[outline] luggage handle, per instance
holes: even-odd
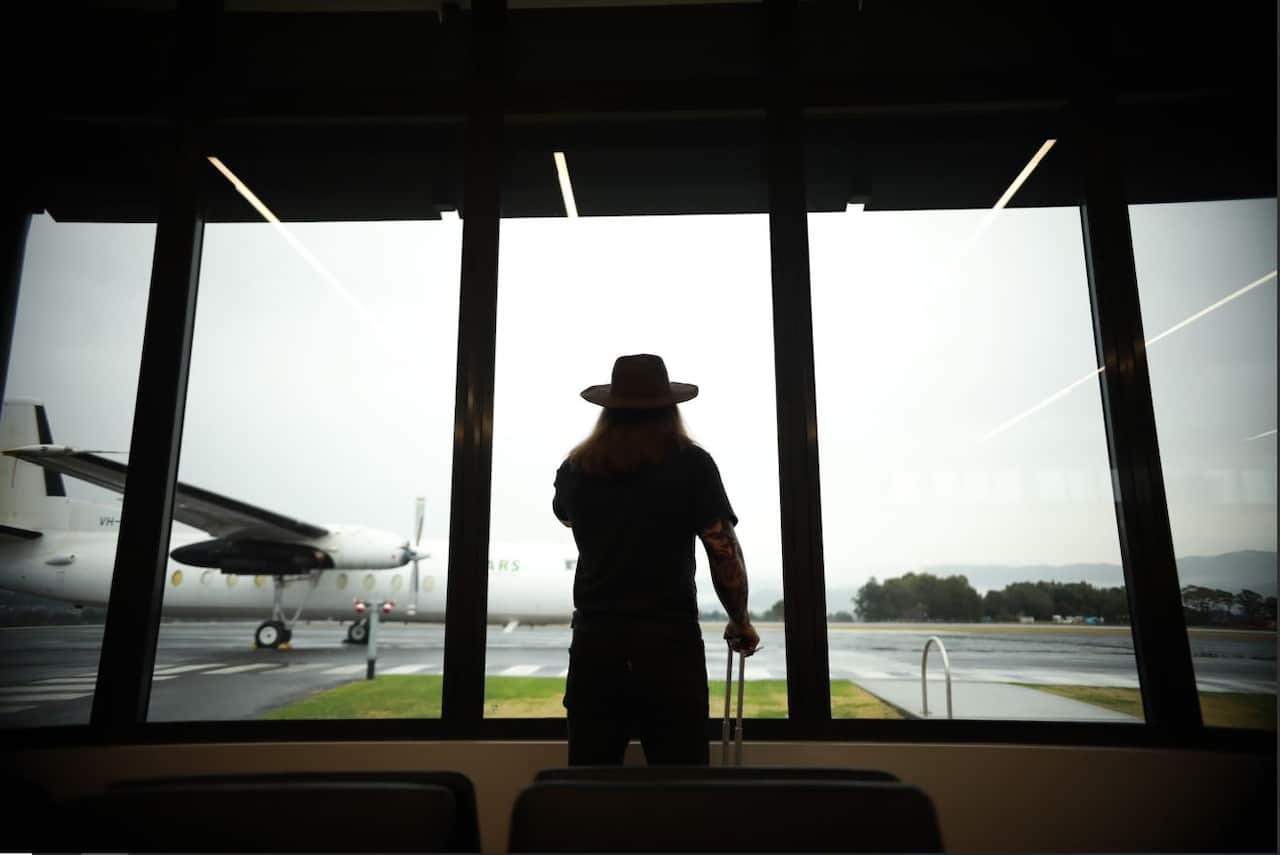
[[[726,668],[726,686],[724,710],[722,725],[722,766],[729,766],[729,748],[731,732],[730,725],[731,700],[733,680],[733,658],[734,650],[729,644]],[[736,726],[733,734],[735,744],[734,765],[741,766],[742,762],[743,728],[743,711],[746,653],[739,652],[738,696]]]

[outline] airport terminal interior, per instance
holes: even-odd
[[[52,0],[6,6],[9,137],[0,250],[0,781],[8,810],[0,851],[1277,851],[1277,15],[1274,3],[1176,8],[1132,2],[877,0]],[[660,354],[672,380],[699,388],[679,409],[690,437],[713,457],[735,517],[761,649],[736,659],[723,640],[727,615],[702,546],[690,535],[709,700],[710,768],[650,766],[634,740],[621,768],[569,767],[565,706],[579,542],[551,508],[558,466],[591,431],[600,409],[582,397],[625,354]],[[622,696],[610,714],[631,722],[646,712]]]

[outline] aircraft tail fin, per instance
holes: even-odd
[[[66,496],[65,487],[60,474],[6,455],[0,455],[0,520],[6,519],[18,512],[40,509],[45,498]],[[44,405],[38,401],[14,398],[5,400],[0,411],[0,450],[39,444],[52,444],[52,437]]]

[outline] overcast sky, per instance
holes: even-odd
[[[826,567],[832,588],[932,565],[1120,563],[1098,386],[1093,378],[1021,420],[1010,421],[1096,369],[1077,209],[1006,210],[975,240],[984,211],[812,214],[810,236]],[[446,222],[297,224],[288,227],[318,268],[268,223],[207,226],[181,468],[182,480],[309,521],[369,525],[410,535],[414,495],[427,496],[426,538],[447,537],[461,224]],[[588,432],[599,410],[578,397],[582,387],[605,382],[617,354],[652,351],[665,357],[672,379],[700,385],[701,395],[682,408],[690,433],[716,457],[735,510],[754,588],[781,589],[769,249],[765,215],[504,220],[501,235],[492,530],[494,541],[551,541],[573,554],[571,537],[550,514],[553,473],[566,452]],[[1178,554],[1276,548],[1276,283],[1274,278],[1151,346],[1151,373]],[[31,228],[6,394],[45,400],[56,442],[124,452],[130,436],[154,226],[57,223],[40,215]],[[1276,203],[1264,200],[1135,209],[1132,217],[1146,335],[1152,337],[1275,269]],[[703,567],[698,588],[709,603],[710,585]],[[104,495],[76,484],[74,495]]]

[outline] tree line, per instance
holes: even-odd
[[[1029,616],[1038,621],[1049,621],[1056,615],[1100,618],[1107,623],[1128,623],[1128,600],[1123,587],[1099,588],[1085,582],[1062,583],[1054,581],[1015,582],[981,596],[964,575],[955,575],[943,578],[927,573],[911,573],[887,579],[882,584],[874,576],[856,592],[853,602],[860,619],[866,621],[891,621],[895,620],[976,622],[984,620],[1010,621]]]
[[[1255,591],[1246,589],[1234,594],[1228,591],[1200,586],[1190,585],[1181,589],[1184,616],[1188,625],[1224,624],[1250,626],[1274,626],[1277,619],[1277,596],[1264,597]]]
[[[941,578],[928,573],[909,573],[880,582],[873,576],[852,598],[857,618],[865,622],[904,621],[1005,622],[1027,617],[1050,622],[1054,616],[1096,618],[1107,624],[1128,624],[1128,602],[1124,587],[1096,587],[1086,582],[1063,583],[1054,581],[1016,582],[980,596],[963,574]],[[1277,597],[1266,597],[1247,589],[1238,593],[1198,586],[1182,587],[1182,602],[1188,626],[1220,625],[1274,628],[1277,618]],[[752,620],[784,621],[784,600],[779,600],[762,612],[749,611]],[[856,615],[846,610],[827,615],[831,622],[853,622]],[[701,612],[700,617],[705,620],[727,619],[721,610]]]

